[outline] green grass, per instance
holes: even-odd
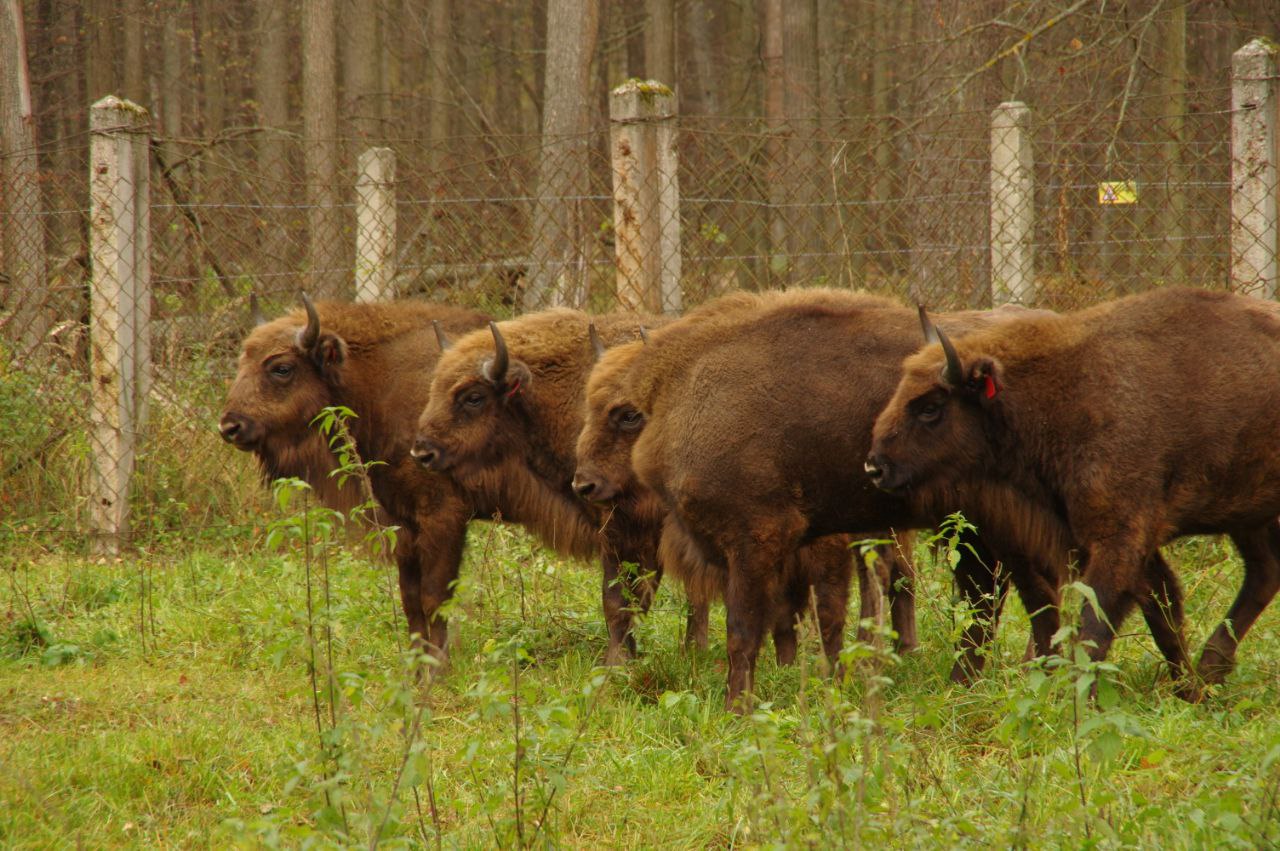
[[[952,637],[960,624],[945,570],[921,552],[920,650],[902,659],[858,646],[843,685],[820,676],[812,635],[799,665],[778,669],[766,647],[759,676],[760,711],[745,720],[723,714],[723,617],[713,621],[711,650],[689,656],[680,651],[683,602],[669,586],[639,630],[643,657],[615,671],[596,668],[606,642],[594,569],[549,556],[509,529],[477,523],[453,614],[453,664],[428,687],[408,677],[391,568],[348,546],[310,560],[319,700],[308,676],[307,558],[301,548],[272,552],[248,525],[220,542],[189,544],[170,539],[144,555],[115,562],[10,547],[0,566],[0,847],[368,846],[376,833],[385,847],[600,846],[691,847],[881,845],[892,847],[1260,847],[1280,845],[1280,608],[1268,610],[1241,648],[1239,669],[1203,706],[1177,701],[1139,617],[1129,621],[1113,652],[1114,674],[1082,663],[1028,670],[1018,662],[1028,634],[1024,614],[1011,602],[988,673],[972,690],[948,685]],[[1188,589],[1192,641],[1198,646],[1230,602],[1240,567],[1224,543],[1196,539],[1170,551]],[[1107,681],[1096,702],[1073,699],[1095,674]]]

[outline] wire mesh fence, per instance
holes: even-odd
[[[671,98],[658,89],[615,92],[610,120],[568,139],[485,133],[452,138],[439,150],[414,139],[338,140],[339,176],[322,186],[308,176],[307,143],[295,136],[253,129],[200,138],[164,136],[146,116],[117,103],[49,162],[82,164],[84,171],[42,169],[34,190],[7,167],[3,310],[5,450],[0,462],[0,507],[11,530],[64,532],[76,541],[119,525],[117,513],[130,507],[134,538],[153,532],[195,533],[251,521],[243,495],[256,491],[249,462],[220,443],[215,424],[238,344],[259,309],[269,315],[294,305],[299,291],[342,298],[427,297],[517,313],[556,304],[674,313],[729,291],[820,285],[864,288],[941,308],[979,306],[1011,300],[1068,310],[1154,286],[1234,287],[1273,297],[1277,262],[1275,123],[1253,121],[1276,107],[1274,79],[1249,100],[1228,85],[1189,92],[1181,111],[1136,99],[1130,107],[1152,117],[1138,136],[1080,110],[1040,111],[1033,102],[933,113],[906,125],[872,115],[801,121],[676,116]]]

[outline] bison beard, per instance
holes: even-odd
[[[492,508],[467,496],[445,477],[422,471],[408,455],[418,407],[426,401],[430,368],[439,354],[430,325],[434,321],[456,334],[482,326],[488,317],[472,311],[420,302],[356,305],[305,301],[305,312],[299,310],[257,327],[246,338],[220,423],[221,435],[237,448],[254,453],[267,479],[287,476],[303,478],[326,505],[344,511],[362,500],[354,480],[341,487],[329,474],[337,464],[325,441],[311,423],[324,407],[342,405],[358,414],[348,424],[362,460],[382,462],[368,468],[382,520],[398,526],[395,554],[402,602],[410,634],[419,637],[441,661],[446,659],[447,625],[437,610],[451,595],[460,562],[467,521],[478,511],[488,513]]]
[[[1181,627],[1181,590],[1156,548],[1181,535],[1219,533],[1230,534],[1245,564],[1244,582],[1224,621],[1208,640],[1195,672],[1204,683],[1220,683],[1233,666],[1238,643],[1280,588],[1280,328],[1280,311],[1272,304],[1229,294],[1169,288],[1127,298],[1067,316],[1026,318],[951,343],[944,337],[906,362],[901,382],[876,423],[868,468],[882,485],[925,505],[943,499],[963,509],[986,533],[1016,540],[1040,558],[1062,564],[1064,544],[1078,548],[1083,582],[1093,589],[1102,616],[1085,606],[1080,638],[1093,643],[1092,658],[1105,658],[1116,631],[1135,604],[1141,608],[1185,698],[1199,699],[1202,688],[1191,674]],[[1003,510],[1011,500],[1020,508],[1015,515]]]

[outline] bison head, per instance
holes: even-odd
[[[309,298],[303,294],[304,311],[296,311],[256,327],[244,341],[236,375],[229,392],[219,426],[222,438],[239,449],[255,452],[268,467],[274,467],[280,458],[297,453],[298,448],[317,437],[310,423],[330,401],[332,388],[341,380],[342,368],[347,356],[347,344],[336,334],[322,330],[318,311]]]
[[[577,443],[577,468],[573,481],[573,489],[581,498],[601,502],[614,500],[638,487],[631,465],[631,450],[645,425],[645,418],[629,398],[627,381],[631,365],[645,345],[641,342],[624,344],[602,353],[588,380],[584,426]]]
[[[503,423],[510,418],[523,416],[524,394],[529,392],[532,381],[531,370],[521,361],[510,357],[505,340],[497,323],[490,322],[491,349],[478,331],[452,345],[443,353],[433,376],[429,401],[419,418],[417,435],[411,453],[414,459],[425,468],[440,471],[465,471],[484,467],[505,455],[512,448],[504,444],[503,436],[518,433],[518,429],[504,428]]]
[[[915,491],[926,486],[944,486],[960,480],[975,477],[994,462],[989,449],[989,425],[1002,403],[1003,383],[1001,365],[992,358],[975,354],[964,357],[942,331],[935,327],[922,306],[919,313],[927,342],[932,344],[907,359],[897,390],[874,424],[871,451],[864,467],[875,485],[889,492]]]

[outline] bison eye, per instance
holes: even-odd
[[[924,423],[930,423],[935,422],[941,417],[943,406],[940,402],[932,401],[922,405],[916,412],[917,419]]]
[[[272,364],[269,368],[269,372],[272,377],[279,380],[288,380],[292,375],[295,368],[293,364],[288,362],[279,362]]]
[[[621,413],[618,418],[618,428],[624,431],[634,431],[640,429],[644,425],[645,419],[643,414],[636,410],[630,409]]]
[[[473,390],[466,393],[460,398],[460,402],[463,407],[470,410],[476,410],[484,404],[486,397],[484,393],[478,390]]]

